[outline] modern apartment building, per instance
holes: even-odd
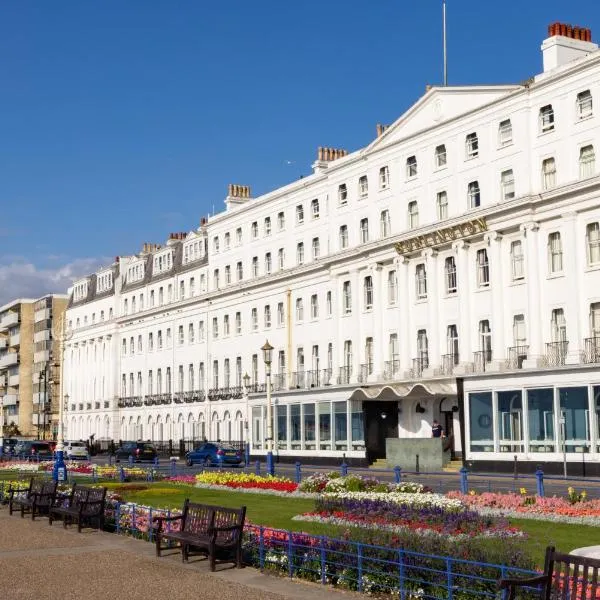
[[[139,254],[119,257],[113,264],[75,283],[70,292],[65,373],[69,436],[123,439],[250,439],[253,455],[266,454],[266,377],[260,348],[267,338],[275,348],[272,379],[276,451],[282,459],[366,461],[385,456],[385,438],[430,437],[432,420],[440,420],[456,453],[475,465],[509,470],[516,455],[522,463],[560,469],[564,458],[576,468],[600,469],[600,179],[594,155],[600,141],[600,53],[588,30],[553,23],[542,46],[543,72],[520,84],[431,88],[391,126],[377,126],[377,138],[356,152],[320,147],[310,176],[253,199],[248,186],[230,185],[224,210],[188,233],[172,234],[165,245],[146,244]],[[249,397],[242,384],[245,372],[250,376]]]
[[[50,438],[56,433],[58,420],[57,385],[53,388],[53,383],[58,383],[58,378],[53,374],[59,371],[51,366],[60,359],[53,337],[53,318],[64,314],[68,296],[48,295],[38,300],[26,299],[19,299],[0,307],[0,398],[5,430],[9,432],[18,430],[19,434],[26,437]]]

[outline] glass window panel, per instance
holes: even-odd
[[[470,444],[472,452],[490,452],[494,451],[492,400],[492,392],[469,393]]]
[[[362,408],[362,402],[358,401],[351,401],[351,425],[352,447],[353,450],[357,450],[364,449],[364,414]]]
[[[319,404],[319,429],[320,449],[325,450],[331,449],[331,404],[328,402]]]
[[[333,403],[334,415],[334,425],[335,447],[336,450],[343,450],[347,449],[347,406],[345,401]]]
[[[600,453],[600,386],[594,386],[593,389],[594,408],[596,415],[596,451]]]
[[[521,452],[524,450],[523,443],[523,427],[522,392],[519,390],[515,391],[506,391],[498,392],[497,399],[497,413],[500,448],[500,452]]]
[[[292,448],[296,449],[300,448],[299,442],[301,441],[301,408],[299,404],[294,404],[289,406],[290,414],[290,423]],[[296,443],[294,446],[294,442]]]
[[[287,446],[287,406],[278,405],[275,407],[276,413],[276,425],[277,427],[276,438],[279,448],[285,449]]]
[[[315,433],[315,404],[303,404],[304,424],[304,441],[310,443],[306,445],[306,449],[314,449]]]
[[[556,448],[555,443],[554,406],[554,393],[552,388],[542,388],[527,391],[527,404],[529,428],[529,444],[532,452],[554,452]]]
[[[559,397],[561,416],[565,417],[564,430],[564,435],[567,452],[583,452],[587,451],[590,439],[588,389],[587,387],[571,387],[569,388],[559,388]]]
[[[258,449],[262,447],[262,437],[263,439],[261,428],[261,407],[252,407],[252,430],[253,448]]]

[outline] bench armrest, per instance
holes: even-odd
[[[162,516],[154,516],[152,519],[153,523],[155,521],[171,521],[180,520],[184,517],[181,515],[177,516],[166,517]]]
[[[26,493],[30,491],[30,486],[25,487],[23,488],[19,488],[21,487],[14,488],[11,486],[8,491],[9,496],[11,500],[12,500],[15,494],[20,493]]]
[[[499,589],[505,589],[512,586],[533,586],[537,585],[541,583],[546,583],[549,579],[550,575],[540,575],[533,577],[529,578],[513,579],[510,578],[502,579],[498,582]]]

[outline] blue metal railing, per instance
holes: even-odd
[[[497,597],[497,581],[504,577],[525,577],[537,574],[533,571],[494,564],[467,560],[445,556],[431,555],[394,548],[252,525],[247,525],[243,545],[245,563],[261,570],[373,595],[390,593],[407,600],[411,598],[459,598],[463,600],[474,600]],[[153,541],[152,518],[161,515],[170,516],[176,512],[129,504],[115,503],[107,509],[107,524],[117,533],[131,535]]]

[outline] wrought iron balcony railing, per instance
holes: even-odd
[[[529,349],[529,345],[517,345],[519,346],[508,347],[508,357],[506,363],[507,369],[521,369],[525,360],[527,360]]]

